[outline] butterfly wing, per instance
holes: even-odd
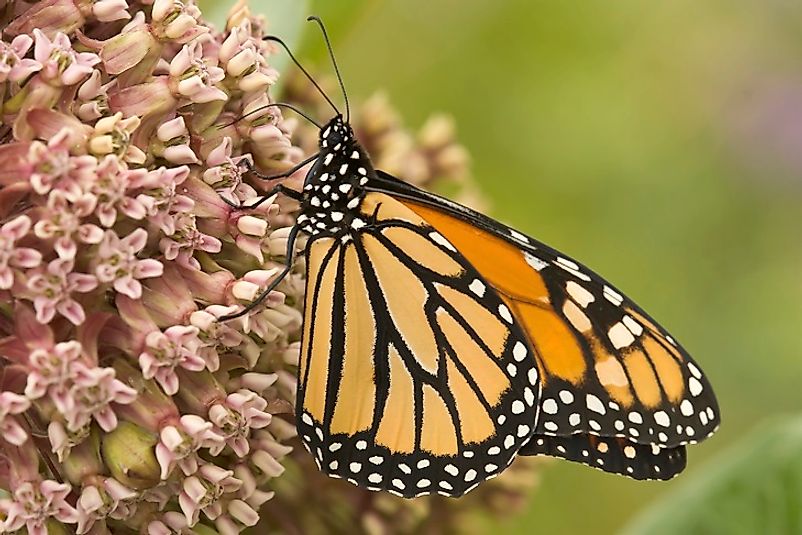
[[[619,463],[623,470],[609,469],[603,465],[605,457],[597,448],[583,456],[584,446],[591,438],[573,438],[574,443],[544,438],[542,445],[537,445],[537,437],[584,435],[622,439],[607,442],[608,451],[624,453],[641,452],[640,445],[659,448],[651,458],[667,474],[684,464],[683,445],[701,440],[713,433],[719,425],[718,406],[710,384],[686,351],[663,329],[629,299],[594,272],[548,246],[458,204],[425,192],[381,172],[370,186],[394,196],[421,217],[455,246],[498,294],[524,328],[541,376],[540,415],[533,440],[521,453],[556,455],[618,473],[634,475],[634,463]]]
[[[457,249],[420,217],[387,194],[370,193],[361,201],[361,215],[350,225],[356,231],[343,237],[315,237],[307,246],[307,289],[297,405],[298,429],[303,441],[324,472],[374,490],[384,489],[408,497],[434,492],[455,497],[503,471],[533,432],[539,406],[538,371],[522,329],[505,304]]]
[[[662,448],[656,445],[640,444],[622,437],[610,437],[579,433],[567,436],[535,435],[518,453],[522,455],[546,455],[582,463],[607,472],[624,475],[637,480],[664,480],[672,478],[686,467],[686,450],[684,446]]]

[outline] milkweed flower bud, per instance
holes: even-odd
[[[157,442],[156,437],[152,434],[133,424],[123,423],[118,428],[104,436],[102,440],[102,450],[103,458],[112,476],[124,485],[132,489],[141,490],[157,486],[161,478],[161,469],[154,453],[154,448]]]

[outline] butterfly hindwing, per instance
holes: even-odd
[[[374,490],[385,489],[407,497],[436,492],[457,497],[502,471],[533,432],[539,406],[539,376],[523,332],[505,303],[454,246],[419,216],[388,195],[370,192],[361,202],[359,221],[347,238],[324,236],[313,239],[307,247],[307,296],[297,404],[299,433],[323,471]]]
[[[684,349],[635,304],[594,272],[547,246],[484,216],[452,202],[422,191],[380,172],[374,188],[393,194],[435,228],[457,248],[499,295],[523,327],[540,371],[542,392],[537,431],[540,435],[561,437],[589,435],[624,438],[632,443],[671,449],[706,438],[718,427],[718,406],[708,381]]]
[[[535,435],[518,453],[522,455],[547,455],[585,464],[607,472],[624,475],[637,480],[667,480],[681,472],[686,467],[686,453],[685,446],[663,448],[656,445],[648,445],[637,443],[622,437],[602,437],[590,434],[575,434],[567,436]]]

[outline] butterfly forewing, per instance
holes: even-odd
[[[629,299],[589,269],[533,239],[459,205],[421,191],[381,173],[374,187],[398,195],[402,202],[445,236],[483,276],[523,327],[541,375],[541,409],[536,432],[540,437],[582,435],[623,438],[632,443],[650,446],[643,450],[634,447],[635,453],[651,451],[651,447],[672,449],[703,439],[713,433],[719,424],[718,407],[709,383],[693,360],[667,333]],[[579,447],[575,456],[565,444],[544,440],[545,448],[528,445],[521,453],[555,455],[605,468]],[[663,473],[676,473],[678,453],[653,454],[651,461],[665,462]],[[609,470],[628,475],[626,462],[621,470]],[[662,468],[656,464],[650,469],[655,475]],[[574,445],[590,438],[575,438]]]
[[[323,471],[372,489],[385,489],[407,497],[435,492],[456,497],[503,471],[534,430],[539,404],[539,376],[523,331],[502,299],[455,247],[418,215],[388,195],[371,192],[361,201],[359,229],[343,237],[318,237],[307,248],[308,284],[298,398],[299,433]]]

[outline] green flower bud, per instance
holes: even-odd
[[[102,454],[111,475],[124,485],[136,490],[142,490],[153,487],[159,483],[161,469],[155,456],[154,449],[157,442],[157,436],[129,422],[120,422],[117,428],[105,436],[102,443]]]
[[[101,446],[99,432],[93,427],[87,439],[71,449],[63,463],[63,470],[64,474],[70,482],[76,485],[80,485],[87,477],[103,473],[105,470],[100,450]]]

